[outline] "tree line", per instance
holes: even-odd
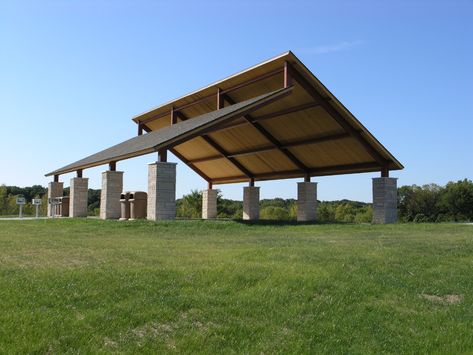
[[[414,185],[398,187],[398,208],[399,222],[422,222],[473,221],[473,181],[466,179],[455,182],[450,182],[444,186],[433,184],[420,186]],[[372,219],[372,204],[357,201],[341,200],[339,201],[318,201],[317,210],[317,221],[324,222],[369,223]],[[297,201],[293,199],[286,199],[277,198],[273,199],[264,199],[260,201],[260,218],[271,220],[295,220],[297,216]],[[177,216],[183,218],[200,218],[202,205],[202,193],[195,190],[177,201]],[[242,201],[225,199],[218,193],[218,218],[242,219]]]
[[[450,182],[444,186],[433,184],[420,186],[414,185],[398,187],[398,208],[399,222],[426,222],[473,221],[473,181],[466,179],[455,182]],[[324,222],[366,223],[372,222],[372,205],[368,203],[345,200],[338,201],[318,201],[317,210],[317,221]],[[20,195],[26,198],[27,203],[24,207],[24,215],[34,215],[36,208],[30,204],[33,198],[40,198],[44,201],[40,209],[40,215],[45,216],[47,209],[47,188],[37,185],[22,188],[14,186],[0,185],[0,215],[18,215],[18,207],[16,203],[16,197]],[[293,199],[274,198],[260,200],[260,218],[270,220],[295,220],[297,216],[297,201]],[[202,208],[202,192],[194,190],[176,201],[177,218],[201,218]],[[243,212],[242,201],[224,199],[219,190],[218,197],[218,218],[241,219]],[[100,199],[100,190],[94,189],[89,189],[88,200],[89,215],[94,216],[99,215]],[[64,188],[64,195],[69,195],[69,188]]]

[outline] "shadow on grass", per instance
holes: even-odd
[[[308,225],[319,225],[342,224],[349,224],[344,222],[329,222],[311,221],[301,222],[303,221],[289,220],[256,220],[252,221],[239,219],[234,219],[233,221],[242,224],[247,225],[251,225],[274,226],[285,226]]]

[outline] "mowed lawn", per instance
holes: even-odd
[[[374,226],[368,225],[253,225],[228,221],[179,221],[168,223],[99,221],[89,220],[0,221],[0,353],[95,353],[99,352],[148,353],[388,353],[473,353],[473,226],[444,224]]]

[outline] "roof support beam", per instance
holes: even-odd
[[[381,169],[381,177],[389,177],[389,169],[387,165],[386,166],[382,166],[384,167]]]
[[[322,135],[318,135],[301,140],[291,141],[285,143],[281,142],[280,146],[283,148],[288,148],[298,146],[314,144],[337,140],[351,137],[348,133],[344,132],[339,133],[335,133]],[[266,146],[260,147],[234,152],[229,154],[230,157],[236,157],[240,156],[251,155],[263,152],[270,151],[277,149],[274,145],[270,145]],[[220,154],[212,156],[194,159],[189,162],[193,163],[197,163],[215,160],[221,158]]]
[[[161,149],[159,150],[158,151],[158,162],[167,162],[167,149]]]
[[[309,169],[292,153],[286,148],[282,147],[279,141],[267,130],[260,124],[258,122],[254,121],[253,117],[248,114],[242,116],[256,129],[277,149],[284,155],[296,166],[305,171]],[[227,94],[225,98],[231,105],[235,104],[235,101]]]
[[[254,117],[255,122],[256,121],[260,121],[274,118],[282,116],[289,114],[298,112],[310,109],[315,107],[319,107],[321,103],[315,102],[310,102],[308,103],[307,103],[291,107],[271,113],[259,116]]]
[[[188,160],[175,149],[170,149],[171,152],[182,161],[187,165],[195,172],[205,180],[210,183],[211,179],[199,169],[191,162]]]
[[[224,101],[222,97],[222,91],[219,87],[217,90],[217,101],[216,107],[218,111],[224,107]]]
[[[285,61],[284,64],[284,86],[285,88],[291,86],[292,84],[292,77],[290,71],[289,65],[290,65],[288,61]]]
[[[352,127],[342,115],[326,100],[304,76],[300,74],[296,68],[288,63],[288,68],[293,78],[312,96],[314,100],[320,103],[320,104],[329,114],[343,129],[357,140],[365,149],[372,158],[377,161],[380,166],[384,166],[387,162],[371,145],[362,135],[359,131]]]
[[[173,106],[171,109],[171,125],[175,124],[176,122],[177,124],[177,117],[176,112]]]
[[[360,163],[344,165],[330,166],[326,167],[309,169],[308,173],[303,173],[299,170],[291,170],[259,174],[255,174],[254,179],[257,180],[262,180],[286,178],[292,178],[300,176],[305,178],[313,176],[318,176],[354,173],[358,172],[357,170],[373,169],[375,171],[380,168],[378,162],[367,162],[365,163]],[[241,176],[236,176],[221,178],[217,178],[212,180],[214,184],[228,183],[245,179],[245,176],[239,175]]]
[[[321,105],[317,102],[310,102],[304,104],[298,105],[282,110],[267,114],[256,117],[252,116],[253,122],[259,122],[265,120],[271,119],[289,114],[298,112],[310,109]],[[220,130],[233,128],[246,125],[249,123],[246,120],[242,122],[233,122],[221,128]]]
[[[221,146],[210,137],[209,136],[204,134],[200,137],[203,139],[217,151],[221,156],[222,157],[227,159],[233,165],[244,174],[248,178],[252,178],[253,174],[237,160],[234,158],[229,156],[229,153]],[[178,117],[182,120],[184,121],[188,119],[182,112],[177,112]]]

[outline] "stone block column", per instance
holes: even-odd
[[[70,179],[70,198],[69,217],[87,217],[88,213],[88,178],[76,177]]]
[[[52,217],[54,212],[52,209],[52,205],[49,203],[49,199],[52,198],[62,197],[63,195],[63,182],[50,182],[48,185],[48,200],[47,213],[48,217]]]
[[[378,178],[373,178],[373,217],[372,224],[380,224],[395,223],[397,220],[397,178],[380,177]]]
[[[203,191],[202,200],[202,218],[205,219],[213,219],[217,218],[217,190],[212,189],[208,189]]]
[[[148,190],[147,213],[147,218],[150,220],[173,220],[176,216],[176,203],[175,199],[176,183],[176,163],[160,162],[149,163],[148,170]]]
[[[111,170],[102,172],[102,187],[101,191],[100,212],[100,219],[119,219],[121,215],[120,197],[123,190],[123,171],[109,171]]]
[[[298,185],[297,213],[297,221],[305,222],[310,221],[316,221],[317,195],[317,183],[311,182],[299,182]]]
[[[259,207],[260,191],[260,187],[250,186],[245,186],[243,193],[243,220],[259,220]]]

